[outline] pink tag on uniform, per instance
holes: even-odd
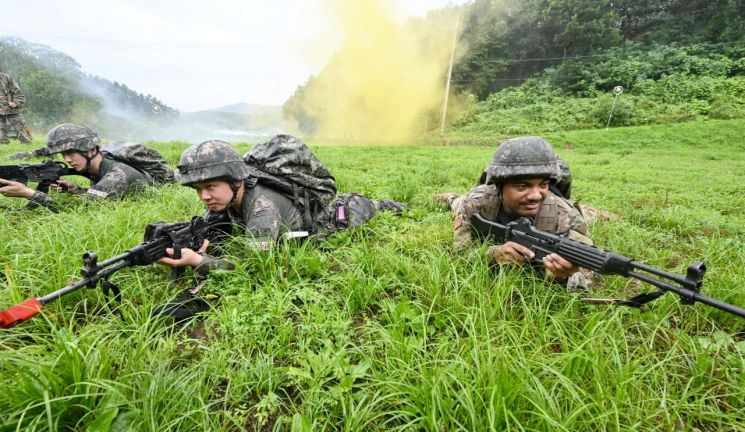
[[[343,206],[339,206],[337,209],[337,213],[336,217],[337,221],[342,221],[346,220],[345,209],[345,207]]]

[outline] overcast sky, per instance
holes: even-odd
[[[215,0],[211,2],[191,0],[105,0],[95,1],[73,0],[0,0],[1,14],[0,36],[17,36],[29,41],[48,45],[71,56],[80,63],[83,71],[125,84],[139,92],[156,96],[169,105],[184,111],[195,111],[241,102],[270,105],[281,105],[309,75],[318,72],[343,38],[333,14],[325,0]],[[389,2],[397,19],[402,20],[409,16],[422,15],[428,10],[466,0],[381,0]]]

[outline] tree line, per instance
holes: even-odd
[[[653,46],[668,45],[720,44],[745,40],[745,1],[741,0],[475,0],[465,11],[461,41],[468,48],[453,69],[453,78],[456,88],[476,95],[479,100],[484,100],[493,92],[516,85],[549,67],[565,64],[567,59],[585,57],[584,65],[604,59],[591,56],[611,49],[631,45]],[[564,83],[571,88],[576,88],[577,82]]]
[[[94,127],[119,122],[126,122],[139,118],[151,118],[156,115],[160,118],[172,118],[178,115],[178,111],[170,107],[154,96],[141,94],[123,84],[83,73],[79,63],[71,57],[42,44],[30,43],[18,37],[0,38],[0,71],[7,73],[18,81],[27,100],[24,114],[34,127],[44,130],[56,124],[73,121],[89,124]]]
[[[659,90],[667,93],[662,97],[655,97],[647,111],[634,110],[625,124],[643,124],[691,119],[714,112],[716,118],[742,117],[745,107],[737,99],[745,70],[745,0],[476,0],[461,6],[449,7],[447,13],[459,16],[458,48],[452,75],[451,119],[458,126],[467,125],[475,116],[490,110],[532,106],[528,110],[545,112],[549,107],[536,105],[537,101],[555,100],[558,96],[593,98],[619,84],[648,98]],[[307,93],[319,80],[311,76],[283,105],[284,117],[297,125],[301,133],[312,133],[317,120],[304,104]],[[587,102],[588,113],[580,121],[556,119],[554,129],[597,126],[607,118],[607,109],[592,109],[597,101]],[[658,109],[660,104],[677,103],[682,100],[695,101],[663,118],[647,115]],[[521,133],[546,120],[544,116],[521,112],[517,118],[528,119],[515,132]],[[430,124],[438,123],[440,107],[434,106],[422,114]],[[439,16],[436,10],[423,19],[434,27]],[[448,70],[445,66],[442,71],[443,88]]]

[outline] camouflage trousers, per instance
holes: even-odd
[[[9,115],[0,115],[0,144],[5,144],[9,142],[9,139],[17,139],[24,143],[30,143],[32,140],[30,131],[22,115],[23,114],[11,114]]]

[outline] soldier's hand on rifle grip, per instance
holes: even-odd
[[[9,197],[16,197],[27,198],[32,196],[35,191],[22,183],[10,180],[0,179],[0,194]]]
[[[490,246],[487,251],[487,255],[495,262],[501,264],[524,264],[527,260],[532,259],[535,255],[533,251],[526,247],[517,243],[509,241],[501,245]]]
[[[51,185],[55,191],[61,193],[65,193],[76,194],[82,192],[82,188],[73,182],[68,180],[63,179],[59,179]]]
[[[206,250],[209,245],[209,241],[205,239],[199,250],[195,251],[187,248],[181,248],[181,258],[177,259],[172,258],[174,252],[174,248],[167,248],[166,251],[167,256],[156,261],[156,263],[172,267],[184,267],[186,266],[195,267],[202,263],[204,256],[201,254]]]
[[[566,280],[573,274],[579,270],[579,267],[566,260],[557,254],[549,254],[542,259],[547,273],[555,278],[562,280]]]

